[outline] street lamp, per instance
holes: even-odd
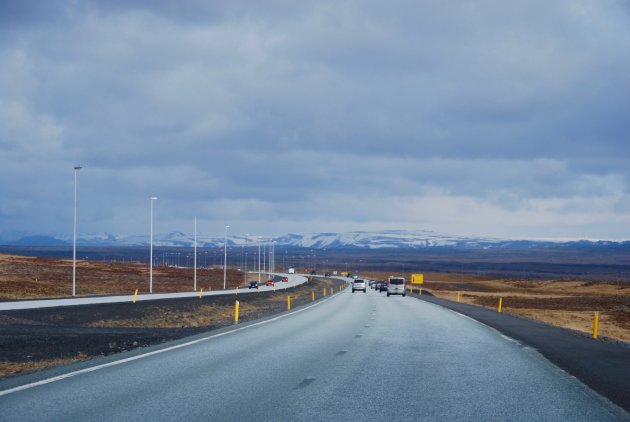
[[[194,276],[193,274],[194,282],[193,291],[197,291],[197,219],[195,215],[194,222]]]
[[[77,175],[78,171],[83,167],[80,166],[74,166],[74,202],[73,225],[73,262],[72,285],[72,296],[75,297],[76,293],[76,235],[77,213]]]
[[[261,261],[260,250],[261,246],[260,241],[260,237],[257,237],[258,245],[258,282],[260,285],[261,279],[261,268],[260,270]]]
[[[224,247],[224,267],[223,265],[224,272],[223,281],[223,285],[224,291],[226,288],[226,274],[227,254],[227,229],[231,226],[227,225],[225,227]]]
[[[150,281],[150,293],[152,293],[152,289],[153,279],[152,275],[153,261],[153,205],[154,201],[158,199],[157,197],[151,197],[150,200]]]

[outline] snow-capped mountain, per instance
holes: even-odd
[[[227,240],[228,246],[256,246],[259,241],[263,243],[273,242],[276,246],[287,247],[299,247],[317,249],[360,248],[366,249],[395,248],[405,249],[410,248],[420,249],[429,248],[488,249],[497,248],[505,248],[522,249],[542,247],[599,247],[630,246],[630,242],[577,240],[569,241],[537,240],[511,240],[492,238],[479,238],[445,235],[423,230],[411,231],[390,230],[386,231],[358,231],[342,233],[294,233],[273,237],[230,235]],[[137,246],[148,245],[150,240],[148,235],[129,236],[100,233],[77,236],[77,244],[83,246]],[[0,239],[0,244],[28,246],[60,246],[72,244],[72,238],[60,236],[41,236],[26,236],[16,240],[8,241]],[[191,247],[194,243],[194,235],[177,231],[166,234],[154,234],[153,246],[176,247]],[[197,243],[198,247],[223,247],[224,237],[197,235]]]

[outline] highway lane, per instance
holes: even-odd
[[[435,305],[407,297],[390,297],[371,291],[353,294],[348,290],[307,309],[303,309],[210,338],[196,337],[197,343],[0,396],[0,420],[285,420],[555,420],[589,421],[628,420],[628,415],[546,361],[541,356],[481,324]]]
[[[0,302],[0,311],[7,310],[30,309],[96,304],[113,303],[121,303],[134,301],[134,294],[129,295],[76,297],[74,298],[56,299],[25,300]],[[168,293],[140,294],[136,297],[137,302],[177,298],[196,297],[200,295],[204,297],[223,295],[234,295],[237,291],[236,289],[221,290],[197,292],[193,291],[186,292]],[[258,289],[240,288],[238,294],[244,294],[275,290],[276,289],[295,287],[307,281],[308,277],[304,275],[292,274],[281,274],[279,273],[275,275],[288,277],[288,282],[276,282],[274,287],[262,285]],[[262,284],[269,278],[269,274],[261,274]]]

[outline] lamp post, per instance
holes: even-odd
[[[261,271],[260,267],[261,263],[260,248],[261,246],[259,237],[257,237],[258,245],[258,281],[260,285],[261,279]]]
[[[224,264],[223,268],[224,272],[223,281],[223,285],[224,291],[226,288],[226,275],[227,255],[227,229],[231,226],[227,225],[225,227],[224,247]]]
[[[197,219],[195,216],[194,221],[194,271],[193,276],[194,282],[193,291],[197,291]]]
[[[72,296],[75,297],[76,295],[76,235],[77,213],[77,175],[78,171],[83,167],[80,166],[74,166],[74,188],[73,227],[73,261],[72,284]]]
[[[150,200],[150,278],[149,282],[150,286],[150,293],[152,293],[153,277],[152,278],[153,258],[153,205],[154,201],[158,199],[157,197],[151,197]]]
[[[242,258],[243,262],[244,283],[247,284],[247,249],[248,243],[249,233],[246,233],[245,237],[244,248],[242,245],[242,253],[244,253],[244,257]]]

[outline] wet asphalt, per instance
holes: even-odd
[[[510,340],[494,329],[440,306],[410,297],[390,297],[371,291],[354,294],[347,290],[310,308],[305,307],[280,316],[226,330],[193,337],[194,344],[174,343],[177,348],[147,356],[121,354],[120,359],[131,356],[135,359],[103,368],[94,367],[89,371],[8,394],[0,392],[0,420],[263,420],[267,421],[360,420],[404,421],[433,420],[613,421],[630,419],[627,413],[523,343]],[[45,371],[38,380],[45,382]]]

